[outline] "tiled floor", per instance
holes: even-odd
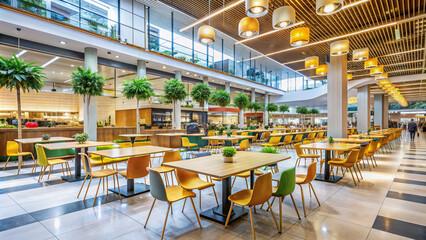
[[[305,189],[307,217],[299,221],[290,198],[285,199],[283,209],[283,234],[278,233],[270,213],[259,209],[255,215],[256,239],[426,239],[426,134],[424,133],[414,142],[410,142],[405,135],[402,140],[391,153],[380,154],[376,157],[379,166],[370,172],[367,168],[363,169],[364,180],[355,187],[349,174],[336,184],[316,181],[313,184],[321,203],[321,207],[309,196],[307,188]],[[19,176],[16,176],[16,163],[12,162],[5,171],[0,171],[0,239],[75,239],[83,236],[90,239],[160,239],[161,233],[167,208],[167,204],[157,201],[147,227],[143,226],[153,200],[149,192],[119,201],[115,194],[100,190],[100,197],[97,201],[96,206],[92,207],[97,181],[90,188],[86,202],[76,198],[82,182],[67,183],[60,180],[61,171],[57,170],[49,179],[37,184],[37,177],[30,174],[31,168],[24,168]],[[250,220],[245,217],[231,224],[225,229],[219,224],[201,218],[203,229],[199,229],[192,209],[188,204],[182,214],[182,202],[173,203],[174,212],[168,219],[165,235],[165,239],[251,239]],[[216,204],[211,190],[203,190],[202,210],[206,210]],[[288,154],[293,158],[278,165],[281,170],[293,166],[295,162],[295,152],[291,149]],[[300,189],[296,188],[293,194],[300,213],[303,214]],[[245,188],[244,180],[237,179],[233,192]],[[306,171],[305,165],[297,168],[298,173]],[[216,191],[221,195],[221,185],[217,182]],[[274,211],[278,216],[278,203],[273,204]],[[125,179],[120,176],[120,185],[126,185]]]

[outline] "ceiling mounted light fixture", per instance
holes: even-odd
[[[364,48],[360,49],[355,49],[353,52],[353,61],[358,61],[367,60],[369,57],[369,48]]]
[[[328,72],[328,67],[325,63],[324,65],[319,65],[316,69],[316,74],[319,75],[326,75]]]
[[[267,14],[268,10],[268,0],[245,0],[245,8],[247,16],[255,18],[261,17]]]
[[[364,63],[364,69],[369,69],[376,68],[378,65],[378,59],[376,58],[371,58],[367,59]]]
[[[305,67],[306,69],[310,69],[317,68],[319,64],[319,57],[317,56],[313,56],[305,58]]]
[[[259,23],[257,19],[252,17],[244,17],[244,18],[240,20],[238,30],[239,28],[239,36],[244,38],[248,38],[253,37],[259,34]]]
[[[301,46],[309,43],[309,37],[310,33],[309,28],[305,27],[301,27],[292,30],[290,36],[290,42],[291,46]]]
[[[372,76],[376,76],[384,73],[384,66],[382,65],[380,65],[375,68],[370,69],[370,75]]]
[[[333,14],[341,10],[343,6],[343,0],[316,0],[316,13],[319,15],[326,15]]]
[[[347,39],[343,40],[339,40],[331,43],[330,46],[330,53],[332,56],[336,56],[348,54],[349,52],[349,40],[345,40]]]
[[[295,11],[293,7],[289,6],[283,6],[278,8],[273,11],[272,20],[272,24],[274,29],[282,29],[294,25],[295,21]]]
[[[201,26],[198,30],[198,41],[199,41],[204,44],[211,44],[215,42],[215,33],[214,28],[208,25],[203,25],[205,26]]]
[[[352,80],[353,77],[352,74],[347,74],[347,80]]]
[[[375,80],[384,80],[388,79],[388,73],[383,73],[379,75],[377,75],[375,76]]]

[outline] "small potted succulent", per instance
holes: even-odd
[[[231,147],[225,147],[223,150],[223,156],[224,162],[228,163],[232,163],[233,162],[233,158],[236,154],[237,150],[235,148]]]
[[[269,125],[266,125],[264,127],[267,131],[269,127]]]
[[[232,133],[233,132],[228,130],[226,133],[227,135],[227,137],[231,137]]]
[[[82,133],[78,134],[75,134],[74,137],[76,141],[80,144],[82,144],[86,142],[88,140],[89,136],[87,133]]]
[[[333,144],[335,142],[332,136],[330,136],[328,140],[329,144]]]
[[[51,135],[49,134],[46,134],[42,135],[42,140],[45,141],[49,140],[51,137]]]
[[[218,128],[218,135],[222,135],[224,130],[225,130],[227,129],[223,126],[222,126]]]
[[[368,129],[367,131],[367,135],[370,135],[371,129]]]

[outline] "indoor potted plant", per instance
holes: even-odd
[[[80,144],[82,144],[86,142],[88,140],[89,136],[87,133],[82,133],[78,134],[75,134],[74,137],[76,141]]]
[[[232,163],[233,162],[233,158],[236,154],[237,150],[235,148],[231,147],[225,147],[223,150],[223,156],[224,162],[228,163]]]
[[[329,144],[333,144],[335,142],[332,136],[330,136],[328,140]]]
[[[50,139],[51,137],[51,135],[49,134],[46,134],[42,135],[42,140],[46,141]]]
[[[226,133],[227,135],[227,137],[231,137],[232,133],[233,132],[228,130]]]

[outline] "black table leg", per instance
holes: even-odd
[[[137,137],[130,137],[131,141],[132,147],[134,146],[135,138]]]
[[[128,197],[134,196],[140,194],[150,191],[150,186],[146,184],[142,183],[136,183],[135,184],[134,179],[127,179],[127,185],[123,186],[120,186],[120,192],[121,196]],[[113,188],[110,188],[109,191],[113,192],[118,194],[119,192],[117,187]]]
[[[228,215],[231,203],[228,199],[228,197],[232,194],[231,185],[231,177],[226,178],[222,179],[222,204],[217,207],[212,208],[201,213],[200,216],[208,219],[214,221],[224,224],[225,224],[227,216]],[[248,210],[238,206],[234,205],[229,222],[231,222],[243,216],[248,213]]]
[[[86,176],[81,174],[81,156],[79,153],[83,152],[87,152],[86,149],[88,148],[75,148],[75,171],[74,175],[68,176],[64,176],[60,177],[65,181],[70,182],[72,182],[84,180],[85,177]]]
[[[326,150],[325,153],[325,159],[324,170],[324,174],[317,174],[317,177],[314,179],[317,180],[329,182],[330,182],[334,183],[338,181],[343,177],[337,176],[333,176],[330,180],[330,170],[328,162],[331,158],[330,153],[331,155],[331,151],[330,150]]]
[[[253,189],[254,185],[255,175],[255,170],[251,170],[250,173],[250,189]]]

